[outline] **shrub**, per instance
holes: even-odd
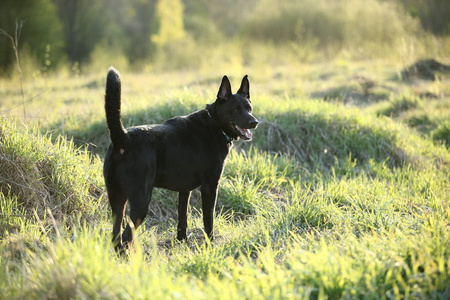
[[[277,43],[289,41],[293,41],[303,44],[315,43],[321,48],[332,46],[337,46],[341,48],[351,47],[360,48],[365,44],[377,45],[382,47],[390,45],[406,35],[416,33],[419,27],[417,21],[406,15],[400,6],[393,2],[372,0],[366,1],[353,0],[349,1],[315,0],[277,2],[270,0],[262,1],[259,8],[243,28],[243,35],[249,38],[260,40],[267,40]]]

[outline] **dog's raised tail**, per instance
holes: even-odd
[[[114,68],[110,66],[107,76],[106,88],[105,93],[105,108],[107,124],[110,133],[110,137],[113,145],[119,149],[123,154],[127,137],[127,132],[122,123],[121,118],[121,81],[119,72]]]

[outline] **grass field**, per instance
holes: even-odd
[[[216,219],[217,239],[210,243],[203,237],[199,190],[192,194],[187,243],[176,243],[176,193],[163,190],[155,191],[146,223],[137,230],[137,239],[128,258],[118,258],[109,243],[112,226],[102,175],[102,158],[109,141],[103,110],[104,83],[107,69],[87,75],[66,75],[38,76],[24,83],[25,108],[17,79],[0,81],[0,215],[0,299],[408,299],[450,299],[450,76],[447,70],[433,71],[433,78],[425,78],[421,72],[403,74],[409,64],[398,60],[348,60],[336,58],[326,63],[293,64],[253,68],[231,63],[214,70],[130,73],[123,72],[123,117],[125,125],[160,122],[170,117],[201,109],[215,99],[221,76],[228,73],[235,91],[242,75],[249,73],[254,114],[261,122],[251,143],[236,142],[228,160],[219,191]]]

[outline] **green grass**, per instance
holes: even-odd
[[[28,99],[51,86],[49,90],[26,104],[27,119],[20,118],[22,107],[1,115],[0,128],[0,299],[74,299],[87,298],[120,299],[447,299],[450,295],[450,207],[450,155],[448,148],[449,91],[445,87],[450,78],[441,77],[438,82],[413,81],[406,83],[393,79],[402,67],[386,62],[355,62],[339,59],[326,64],[304,65],[300,68],[280,66],[270,70],[232,69],[231,76],[233,87],[242,73],[250,73],[254,113],[261,122],[251,143],[236,142],[229,156],[220,185],[216,215],[217,238],[211,244],[204,239],[199,191],[193,191],[186,244],[175,241],[177,193],[156,189],[146,222],[137,231],[133,249],[127,258],[117,258],[110,244],[112,222],[102,177],[102,159],[109,139],[103,113],[104,74],[57,78],[49,77],[25,82],[25,92]],[[200,109],[213,100],[222,74],[185,71],[156,74],[123,74],[123,118],[126,125],[160,122],[170,117]],[[20,93],[12,80],[0,82],[1,111],[21,104]],[[361,74],[376,81],[377,88],[365,90],[359,87],[358,79]],[[351,92],[333,93],[345,85]],[[424,96],[426,91],[435,91],[434,98]],[[316,94],[331,91],[330,97]]]

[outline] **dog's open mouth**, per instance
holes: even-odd
[[[248,141],[252,139],[252,132],[248,129],[244,129],[233,123],[231,123],[231,124],[238,134],[241,139],[246,140]]]

